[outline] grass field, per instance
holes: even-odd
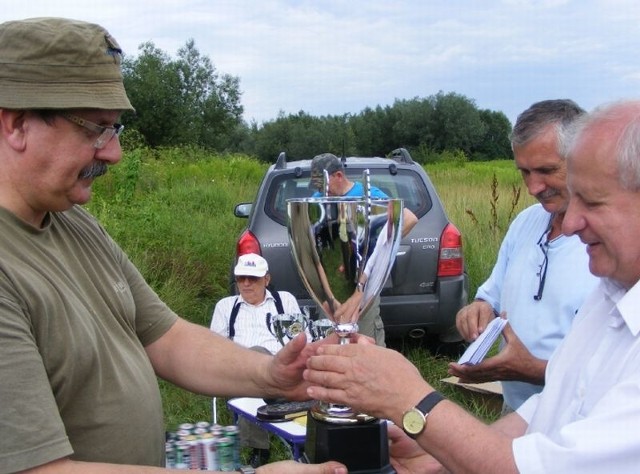
[[[137,149],[126,152],[122,163],[95,183],[93,200],[87,206],[128,254],[163,300],[179,314],[196,323],[208,327],[215,302],[227,295],[228,271],[233,257],[236,238],[246,222],[233,216],[234,204],[252,200],[267,165],[246,157],[233,155],[213,156],[196,149],[177,149],[155,150]],[[527,194],[512,161],[436,164],[426,167],[436,186],[450,219],[462,232],[466,264],[470,278],[471,296],[488,275],[507,227],[514,215],[533,201]],[[409,341],[399,348],[437,388],[484,419],[494,419],[496,414],[481,403],[465,398],[457,391],[438,382],[445,376],[448,359],[431,355],[423,345]],[[180,423],[211,419],[211,402],[209,398],[195,395],[161,382],[167,430],[173,430]],[[231,422],[223,401],[219,400],[221,423]]]

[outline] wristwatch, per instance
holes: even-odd
[[[256,469],[249,465],[245,466],[242,466],[238,467],[237,472],[239,472],[243,474],[256,474]]]
[[[425,428],[427,418],[431,410],[441,401],[445,399],[439,392],[434,391],[429,394],[413,408],[403,413],[402,424],[403,429],[410,437],[415,439]]]
[[[359,290],[361,292],[365,291],[364,290],[364,283],[360,282],[359,281],[356,285],[357,290]]]

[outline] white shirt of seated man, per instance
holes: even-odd
[[[235,331],[233,340],[246,347],[264,347],[272,353],[277,352],[282,346],[268,325],[268,314],[274,315],[278,314],[274,296],[267,288],[271,278],[268,269],[268,263],[262,256],[255,254],[246,254],[239,257],[238,262],[234,269],[234,273],[239,295],[223,298],[216,304],[212,317],[210,329],[228,338],[230,329],[230,317],[235,303],[240,303],[238,313],[233,327]],[[277,292],[282,300],[283,309],[285,314],[298,314],[302,312],[295,298],[291,293],[284,291]]]

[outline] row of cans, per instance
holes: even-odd
[[[221,471],[232,472],[237,470],[240,465],[240,451],[239,428],[234,425],[224,426],[203,421],[194,424],[190,423],[184,423],[179,426],[177,431],[167,433],[165,447],[165,463],[167,468],[189,470]]]

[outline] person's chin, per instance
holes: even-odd
[[[596,276],[600,277],[604,277],[608,276],[606,269],[608,263],[606,257],[601,253],[602,248],[601,244],[597,243],[593,244],[588,244],[586,250],[589,257],[589,268],[591,273]]]
[[[565,212],[567,208],[567,203],[563,200],[559,199],[558,195],[548,199],[539,200],[540,203],[546,211],[553,214]]]
[[[75,204],[82,205],[87,203],[91,199],[92,195],[92,189],[91,185],[93,180],[89,180],[84,186],[82,186],[73,193],[71,201]]]

